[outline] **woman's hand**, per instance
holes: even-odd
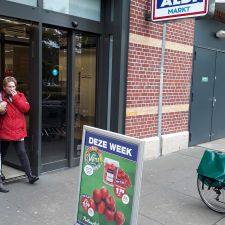
[[[12,97],[13,95],[14,97],[17,93],[17,91],[15,90],[11,90]]]
[[[4,114],[6,111],[7,102],[6,101],[2,101],[0,104],[0,114]]]

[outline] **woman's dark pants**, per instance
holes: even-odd
[[[23,168],[28,178],[32,176],[32,173],[29,160],[25,149],[25,145],[24,140],[22,141],[7,141],[1,140],[1,145],[0,143],[1,149],[0,149],[1,154],[2,164],[4,160],[7,153],[7,150],[10,142],[12,142],[15,148],[16,152],[16,153]]]

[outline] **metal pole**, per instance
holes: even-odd
[[[162,155],[162,136],[161,132],[162,128],[162,108],[163,90],[163,84],[164,70],[164,66],[165,56],[164,58],[165,53],[165,49],[166,33],[166,23],[164,23],[163,26],[162,43],[161,57],[160,74],[160,90],[159,95],[158,112],[158,128],[159,146],[159,152],[161,157]]]

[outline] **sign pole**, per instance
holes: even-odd
[[[159,151],[161,156],[162,154],[162,136],[161,132],[162,128],[162,113],[163,95],[163,85],[164,71],[165,53],[165,49],[166,35],[166,31],[167,25],[165,21],[163,24],[162,42],[161,58],[160,73],[160,90],[159,95],[158,112],[158,128],[159,146]]]

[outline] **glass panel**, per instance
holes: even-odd
[[[50,0],[45,0],[43,1],[43,5],[44,9],[46,9],[54,11],[72,15],[80,17],[97,21],[100,21],[101,1],[101,0],[54,0],[48,1]]]
[[[42,93],[42,162],[45,163],[59,160],[67,158],[66,149],[66,132],[67,128],[66,121],[67,123],[66,113],[67,97],[66,99],[67,79],[67,32],[61,29],[43,28],[43,40],[42,44],[43,52],[43,56]]]
[[[109,66],[108,75],[109,73],[108,88],[108,99],[107,116],[107,130],[110,130],[110,126],[111,126],[110,122],[111,116],[111,99],[112,83],[112,66],[113,50],[113,37],[111,34],[109,37]]]
[[[111,13],[110,18],[111,22],[115,21],[114,20],[114,10],[115,0],[111,0],[111,10],[110,15]]]
[[[30,85],[29,80],[32,75],[30,72],[30,37],[29,32],[26,32],[30,25],[29,23],[21,22],[19,21],[1,17],[0,20],[1,49],[1,80],[6,76],[15,76],[18,82],[17,90],[23,92],[29,102],[31,102],[30,95]],[[13,167],[20,168],[20,163],[13,147],[9,146],[5,160],[8,164]],[[31,146],[31,142],[29,128],[29,124],[30,114],[28,111],[25,115],[27,125],[27,131],[29,137],[25,138],[26,150],[29,156]],[[18,176],[13,173],[12,176]]]
[[[84,34],[76,34],[75,65],[75,118],[74,129],[75,137],[74,141],[75,149],[74,155],[75,157],[79,156],[80,152],[80,148],[82,135],[82,129],[83,125],[95,126],[95,115],[96,93],[96,53],[97,37]]]
[[[27,82],[29,77],[29,46],[6,44],[5,45],[5,71],[4,76],[15,76],[18,82],[17,89],[25,94],[26,98],[29,99],[29,86]],[[26,122],[29,122],[28,118]]]
[[[9,1],[14,2],[27,5],[37,7],[37,0],[6,0]]]
[[[4,76],[14,76],[17,80],[17,90],[24,93],[26,98],[30,103],[30,86],[28,82],[30,73],[29,72],[30,55],[29,54],[29,45],[25,45],[24,43],[18,44],[20,43],[16,44],[5,44],[5,59],[4,57],[5,63],[5,69]],[[6,155],[5,161],[13,166],[17,166],[17,168],[20,168],[20,163],[14,149],[11,145],[7,152],[7,157]],[[25,115],[26,122],[27,126],[27,138],[25,138],[26,150],[29,156],[29,152],[30,136],[29,131],[29,110]],[[20,28],[23,29],[23,27]]]
[[[30,82],[34,74],[32,73],[33,69],[30,65],[31,63],[31,48],[30,44],[33,37],[31,26],[31,23],[27,21],[22,21],[14,19],[8,18],[0,17],[0,33],[1,39],[0,46],[1,52],[0,56],[1,66],[1,81],[5,76],[9,76],[11,75],[15,76],[18,82],[17,89],[25,94],[26,97],[30,103],[30,106],[33,107],[31,96],[32,96],[31,92],[35,89],[32,87]],[[3,168],[7,179],[17,177],[24,174],[23,172],[16,170],[18,169],[22,169],[17,155],[13,146],[11,144],[7,150],[7,155],[5,159],[5,164]],[[32,107],[31,110],[25,114],[25,117],[27,125],[27,131],[28,135],[25,139],[26,150],[28,157],[34,154],[32,146],[32,135],[33,131],[29,126],[29,121],[36,119],[31,117]],[[33,163],[30,157],[31,166]],[[11,169],[10,167],[14,167],[16,169]],[[32,23],[32,27],[36,26]]]

